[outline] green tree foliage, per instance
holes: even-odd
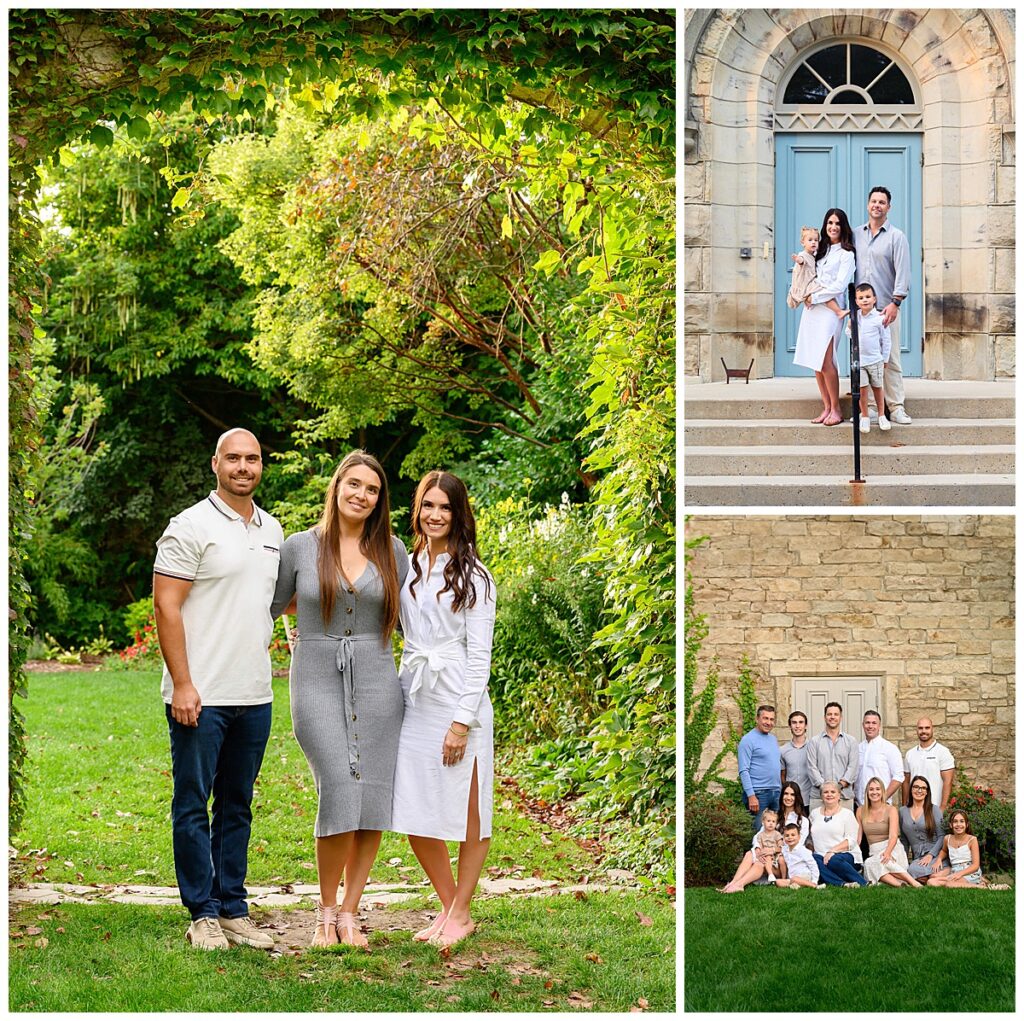
[[[636,815],[649,788],[660,806],[671,796],[670,741],[659,736],[671,701],[667,667],[671,612],[664,597],[671,584],[671,344],[674,13],[657,11],[321,11],[139,10],[105,11],[19,9],[10,13],[12,439],[24,439],[12,471],[12,584],[19,587],[28,524],[23,485],[36,444],[28,369],[35,299],[43,288],[34,208],[40,160],[67,161],[85,137],[96,147],[145,146],[164,116],[187,108],[209,123],[258,125],[284,89],[308,115],[365,124],[369,145],[356,138],[355,157],[376,155],[376,122],[408,108],[424,120],[389,126],[430,147],[438,160],[455,149],[474,154],[487,195],[473,228],[498,241],[526,255],[529,303],[493,288],[494,262],[483,275],[467,274],[470,231],[457,235],[465,249],[445,289],[474,293],[455,307],[487,312],[472,336],[490,335],[491,388],[475,407],[466,389],[448,388],[440,402],[445,413],[488,422],[481,479],[499,496],[529,461],[525,450],[542,450],[545,479],[553,482],[572,463],[576,492],[594,491],[596,550],[613,576],[605,589],[613,619],[599,639],[611,660],[611,714],[596,726],[594,740],[620,804]],[[97,324],[107,330],[109,386],[100,389],[112,415],[114,380],[126,387],[173,379],[157,362],[182,349],[133,346],[130,334],[143,307],[127,300],[143,276],[113,252],[93,264],[107,288]],[[433,439],[410,460],[409,470],[436,457],[460,457],[460,437],[482,427],[470,421],[446,430],[436,427],[434,403],[394,425],[392,445],[405,458],[401,443],[430,421]],[[183,161],[167,167],[165,202],[195,228],[212,214],[197,198],[210,179]],[[422,344],[444,345],[452,339],[436,326],[439,299],[420,285],[418,337]],[[384,260],[381,239],[362,238],[390,281],[415,282],[412,264]],[[24,594],[12,638],[12,692],[23,687]],[[531,316],[540,302],[553,333],[570,338],[549,353]],[[537,367],[529,380],[516,364],[493,370],[519,343]],[[79,330],[74,357],[101,358],[99,338]],[[11,792],[17,799],[21,757],[12,710]],[[310,475],[320,470],[311,443],[288,466]],[[298,426],[314,444],[336,434],[316,421]],[[453,359],[450,372],[488,378],[479,365]],[[580,404],[573,379],[587,373],[590,406]],[[225,361],[203,377],[194,354],[189,371],[219,384]],[[491,394],[514,404],[500,423]],[[588,465],[573,463],[581,442],[592,443]],[[472,325],[454,315],[449,327],[468,336]],[[517,195],[543,214],[534,225]],[[121,193],[121,216],[136,209]],[[654,574],[642,579],[644,556]],[[343,260],[324,263],[335,275]],[[529,429],[514,423],[533,414]],[[469,359],[479,357],[460,337]]]

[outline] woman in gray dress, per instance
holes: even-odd
[[[290,678],[291,710],[294,734],[310,765],[319,798],[315,830],[319,894],[313,946],[325,946],[341,942],[366,948],[368,944],[354,917],[384,830],[391,826],[392,786],[403,715],[403,697],[390,642],[398,619],[400,587],[408,571],[408,557],[403,544],[391,534],[387,482],[382,468],[372,456],[357,450],[343,459],[328,485],[324,509],[316,527],[289,537],[282,546],[280,569],[271,613],[297,612],[298,632]],[[344,898],[338,905],[338,887],[344,873]]]
[[[944,831],[941,811],[932,805],[929,782],[925,777],[918,775],[912,778],[910,784],[911,805],[899,808],[899,819],[901,836],[907,846],[910,863],[908,869],[909,876],[926,883],[931,875],[938,853],[942,846]]]

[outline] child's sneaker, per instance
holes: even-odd
[[[881,431],[889,431],[891,428],[891,424],[888,419],[885,415],[880,415],[878,420],[878,424]]]
[[[868,434],[870,431],[870,417],[861,416],[860,419],[859,429],[862,434]],[[888,428],[888,422],[886,426]]]

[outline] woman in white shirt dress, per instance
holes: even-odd
[[[816,263],[817,277],[822,289],[807,297],[801,316],[794,356],[795,364],[813,369],[823,403],[823,412],[812,422],[832,426],[843,422],[839,402],[839,378],[835,347],[841,332],[841,318],[823,303],[835,299],[842,307],[846,307],[846,291],[855,274],[855,257],[852,230],[845,212],[837,207],[827,211],[823,225]]]
[[[400,618],[405,644],[399,673],[405,700],[405,714],[400,737],[393,796],[392,830],[409,835],[410,844],[440,899],[442,909],[431,925],[415,934],[416,939],[448,947],[474,932],[469,908],[489,848],[493,806],[493,714],[487,690],[495,614],[495,585],[476,555],[476,529],[465,485],[451,473],[431,472],[420,481],[414,500],[412,525],[415,537],[411,568],[400,593]],[[452,873],[446,841],[460,841],[457,882]]]

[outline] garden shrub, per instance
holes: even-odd
[[[978,840],[983,871],[1015,872],[1015,806],[1012,800],[1004,800],[995,795],[993,788],[973,783],[968,777],[964,766],[958,766],[947,810],[947,829],[949,814],[955,809],[961,809],[967,813],[973,833]]]
[[[744,852],[749,848],[752,836],[750,815],[735,801],[705,793],[686,798],[684,825],[685,865],[685,885],[690,886],[720,886],[730,880]]]

